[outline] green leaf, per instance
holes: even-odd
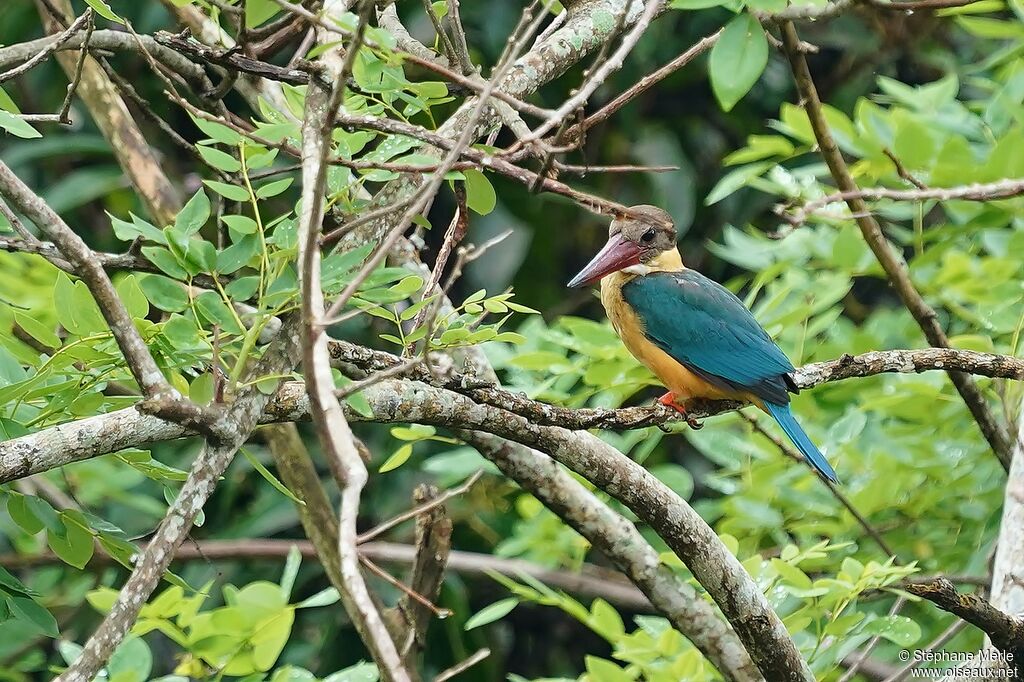
[[[243,235],[254,234],[258,231],[258,225],[255,220],[246,216],[238,215],[224,215],[221,219],[230,229]]]
[[[226,125],[201,118],[189,113],[195,125],[203,132],[211,138],[220,143],[233,147],[238,145],[244,139],[242,135]]]
[[[141,288],[138,280],[136,274],[129,274],[118,281],[115,287],[119,297],[124,304],[130,316],[136,319],[143,319],[148,315],[149,309],[149,304],[145,294]]]
[[[409,442],[399,447],[378,469],[378,473],[385,473],[398,468],[404,464],[411,456],[413,452],[413,445]]]
[[[111,21],[118,23],[124,23],[122,19],[116,14],[112,10],[105,0],[85,0],[86,4],[90,6],[97,14]]]
[[[124,241],[132,241],[138,237],[161,244],[166,244],[166,238],[162,230],[132,213],[129,213],[132,219],[130,223],[120,219],[109,213],[107,215],[111,220],[113,231],[118,238]]]
[[[30,535],[34,535],[44,528],[44,523],[29,505],[28,500],[32,497],[19,494],[14,493],[7,495],[7,511],[13,521],[23,530]]]
[[[218,149],[208,146],[199,144],[195,147],[204,161],[213,168],[228,173],[235,173],[241,170],[241,164],[237,158]]]
[[[212,372],[204,372],[190,382],[188,395],[190,400],[195,403],[203,405],[207,405],[213,401],[215,388],[215,379]]]
[[[180,312],[188,307],[189,300],[187,292],[181,283],[160,275],[150,274],[142,277],[139,284],[142,291],[150,302],[159,309],[168,312]]]
[[[334,673],[323,678],[323,682],[378,682],[379,678],[379,672],[376,665],[370,662],[361,662],[354,665]]]
[[[271,182],[263,185],[255,190],[255,195],[259,198],[264,199],[273,197],[285,191],[293,182],[293,178],[286,178],[280,180]]]
[[[160,270],[170,276],[177,279],[183,279],[188,277],[188,273],[179,263],[177,259],[168,248],[153,246],[144,246],[141,250],[142,254]]]
[[[72,282],[62,271],[58,274],[54,289],[54,304],[58,322],[70,333],[81,336],[106,330],[106,324],[84,282]]]
[[[297,497],[257,459],[245,448],[241,448],[241,452],[257,472],[273,487],[279,492],[297,504],[303,506],[306,504]]]
[[[394,438],[405,441],[417,441],[425,439],[435,435],[436,431],[434,427],[427,425],[414,424],[407,426],[400,426],[391,428],[391,434]]]
[[[94,546],[92,533],[78,523],[68,518],[66,514],[62,514],[65,530],[63,536],[51,532],[47,532],[47,541],[51,550],[65,562],[79,569],[83,569],[93,555]]]
[[[908,617],[897,616],[884,616],[871,621],[864,626],[862,632],[872,636],[877,635],[889,640],[898,646],[907,647],[916,643],[921,638],[921,630],[919,625]]]
[[[10,591],[32,596],[31,595],[36,594],[26,586],[16,577],[10,573],[4,568],[0,566],[0,588]]]
[[[585,663],[587,671],[586,682],[632,682],[635,678],[613,662],[588,654],[585,658]]]
[[[231,201],[240,202],[248,201],[250,198],[248,190],[239,186],[212,180],[203,180],[203,184],[227,199]]]
[[[260,250],[260,241],[257,236],[249,234],[216,255],[216,269],[219,273],[232,274],[248,263]]]
[[[204,191],[200,189],[189,200],[177,215],[174,224],[175,232],[185,237],[192,235],[199,231],[208,220],[211,212],[211,204]]]
[[[746,185],[753,179],[759,176],[776,164],[771,161],[765,161],[735,168],[720,179],[705,198],[705,205],[711,205],[725,198]]]
[[[340,601],[340,595],[335,587],[329,587],[307,598],[296,605],[296,608],[312,608],[332,605]]]
[[[2,128],[14,136],[27,139],[38,138],[43,136],[33,126],[19,117],[4,110],[0,109],[0,128]]]
[[[58,627],[55,619],[49,611],[31,598],[25,597],[8,597],[7,603],[14,617],[31,625],[40,633],[48,637],[55,638],[59,635]]]
[[[145,682],[150,679],[153,663],[153,657],[148,645],[139,636],[129,635],[117,648],[111,656],[106,667],[110,682]]]
[[[480,215],[486,215],[493,211],[496,205],[496,195],[493,187],[483,172],[475,169],[464,169],[467,206]]]
[[[254,275],[237,278],[229,283],[225,288],[225,292],[231,300],[242,301],[246,301],[253,297],[259,288],[260,278]]]
[[[757,81],[767,64],[768,56],[768,46],[764,31],[759,21],[751,13],[743,13],[733,18],[726,26],[720,38],[712,49],[709,61],[709,73],[714,93],[724,111],[730,111]]]
[[[396,284],[392,286],[389,290],[396,294],[407,296],[420,290],[424,283],[423,278],[417,275],[412,275],[404,278]]]
[[[479,611],[467,620],[464,626],[466,631],[491,623],[500,619],[507,615],[520,603],[518,598],[510,597],[493,603]]]
[[[42,323],[22,312],[17,310],[13,312],[15,320],[20,327],[32,337],[45,346],[54,349],[60,348],[61,342],[59,338],[52,328]]]
[[[205,291],[196,298],[196,306],[199,313],[211,323],[220,325],[221,329],[229,333],[240,335],[244,333],[244,329],[240,327],[235,317],[218,294],[211,291]]]
[[[281,7],[272,0],[247,0],[245,8],[245,21],[247,29],[256,28],[274,16],[280,11]]]

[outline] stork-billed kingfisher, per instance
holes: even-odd
[[[722,285],[684,266],[676,244],[676,230],[669,214],[655,206],[632,206],[631,216],[612,220],[607,243],[586,267],[568,284],[573,288],[601,281],[601,301],[615,330],[632,355],[651,370],[669,390],[658,401],[686,415],[685,401],[693,398],[736,399],[752,402],[774,418],[814,469],[831,482],[837,482],[836,473],[791,413],[789,393],[799,391],[791,376],[795,368],[742,302]]]

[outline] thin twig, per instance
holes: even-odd
[[[821,209],[833,203],[844,202],[850,204],[859,200],[888,200],[910,202],[933,200],[945,202],[955,200],[985,202],[1021,196],[1024,192],[1024,179],[1013,178],[994,182],[950,187],[926,187],[910,190],[904,190],[885,188],[863,188],[838,192],[810,201],[791,214],[783,214],[784,219],[792,225],[799,226]],[[865,206],[861,215],[871,216]]]
[[[89,8],[66,29],[56,36],[52,42],[47,42],[44,47],[21,65],[0,74],[0,83],[19,76],[28,71],[65,45],[71,38],[81,30],[82,26],[87,24],[91,27],[91,21],[93,14],[93,10]],[[82,43],[88,43],[88,36]]]
[[[362,544],[370,541],[389,530],[430,510],[443,504],[448,500],[466,493],[479,479],[483,475],[483,470],[478,470],[463,483],[457,487],[448,490],[424,503],[406,511],[388,520],[361,534],[357,538],[357,544]]]
[[[861,668],[869,659],[871,654],[880,642],[883,636],[876,634],[858,654],[847,657],[846,661],[852,661],[837,682],[851,682]],[[900,596],[894,602],[888,613],[888,617],[896,616],[909,601],[906,597]]]
[[[464,672],[478,663],[486,659],[491,653],[490,649],[486,648],[482,648],[463,661],[441,672],[434,678],[434,682],[445,682]]]
[[[94,31],[95,25],[92,19],[92,11],[90,7],[83,16],[89,17],[81,51],[78,58],[72,79],[67,88],[66,95],[58,112],[58,116],[61,123],[70,125],[71,121],[68,115],[72,100],[81,80],[88,52],[89,43]]]

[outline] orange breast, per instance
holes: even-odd
[[[675,394],[679,400],[694,398],[720,399],[741,398],[737,393],[720,389],[700,377],[675,360],[646,337],[642,321],[626,303],[621,294],[621,287],[632,278],[629,274],[615,273],[602,280],[601,293],[602,303],[613,326],[625,346],[636,359],[651,370],[667,388]]]

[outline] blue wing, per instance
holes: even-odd
[[[677,361],[709,382],[722,388],[751,393],[762,400],[781,405],[789,403],[788,390],[796,389],[788,375],[795,368],[739,299],[719,284],[692,270],[661,272],[638,277],[623,286],[622,296],[640,318],[648,338]]]

